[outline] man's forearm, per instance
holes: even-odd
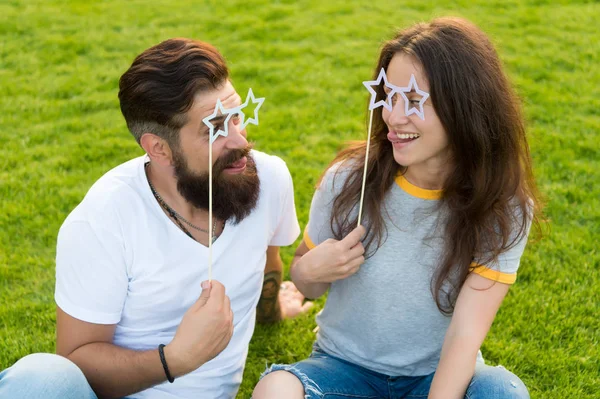
[[[96,342],[84,345],[71,353],[68,358],[76,364],[83,372],[91,386],[99,398],[111,398],[127,396],[166,381],[166,376],[160,358],[158,349],[143,351],[136,351],[119,347],[113,344]],[[174,370],[165,352],[166,359],[172,376],[181,375],[181,371],[176,369],[176,365],[173,361]]]
[[[273,270],[266,273],[264,277],[263,288],[262,293],[257,306],[257,322],[264,324],[269,324],[282,320],[281,307],[279,301],[279,292],[282,280],[282,272],[279,270]]]

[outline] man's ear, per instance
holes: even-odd
[[[157,163],[163,166],[168,166],[172,165],[173,156],[172,151],[166,140],[154,134],[150,133],[144,133],[140,139],[140,143],[142,147],[146,152],[152,161]]]

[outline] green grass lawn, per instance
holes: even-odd
[[[297,213],[304,228],[313,190],[319,174],[346,140],[364,138],[367,93],[361,82],[371,77],[380,44],[398,27],[447,14],[470,18],[491,36],[524,103],[536,176],[546,200],[550,234],[526,249],[517,284],[511,289],[482,348],[488,362],[503,364],[523,378],[534,398],[598,398],[600,390],[600,256],[598,244],[600,237],[600,30],[600,4],[589,1],[455,1],[393,1],[365,2],[361,7],[342,0],[282,1],[209,1],[204,3],[182,0],[147,5],[146,1],[1,1],[0,7],[0,370],[31,352],[54,352],[54,260],[57,229],[96,179],[112,167],[141,154],[120,114],[117,97],[118,79],[139,52],[165,39],[182,35],[214,43],[228,59],[235,86],[241,94],[251,86],[256,94],[268,98],[261,110],[261,126],[248,129],[256,148],[285,158],[295,180]],[[322,299],[310,314],[293,321],[256,329],[239,397],[247,399],[267,362],[295,362],[308,355],[313,338],[314,315],[323,305]],[[293,247],[283,249],[284,261],[290,262]]]

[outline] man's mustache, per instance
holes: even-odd
[[[219,157],[213,166],[213,174],[214,176],[218,175],[225,169],[230,165],[238,161],[244,157],[248,156],[254,145],[249,144],[245,149],[239,149],[231,150],[227,153]]]

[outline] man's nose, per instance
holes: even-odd
[[[227,139],[226,148],[231,149],[236,149],[245,148],[248,146],[247,135],[245,128],[243,130],[242,127],[241,118],[232,117],[229,123],[229,133]]]

